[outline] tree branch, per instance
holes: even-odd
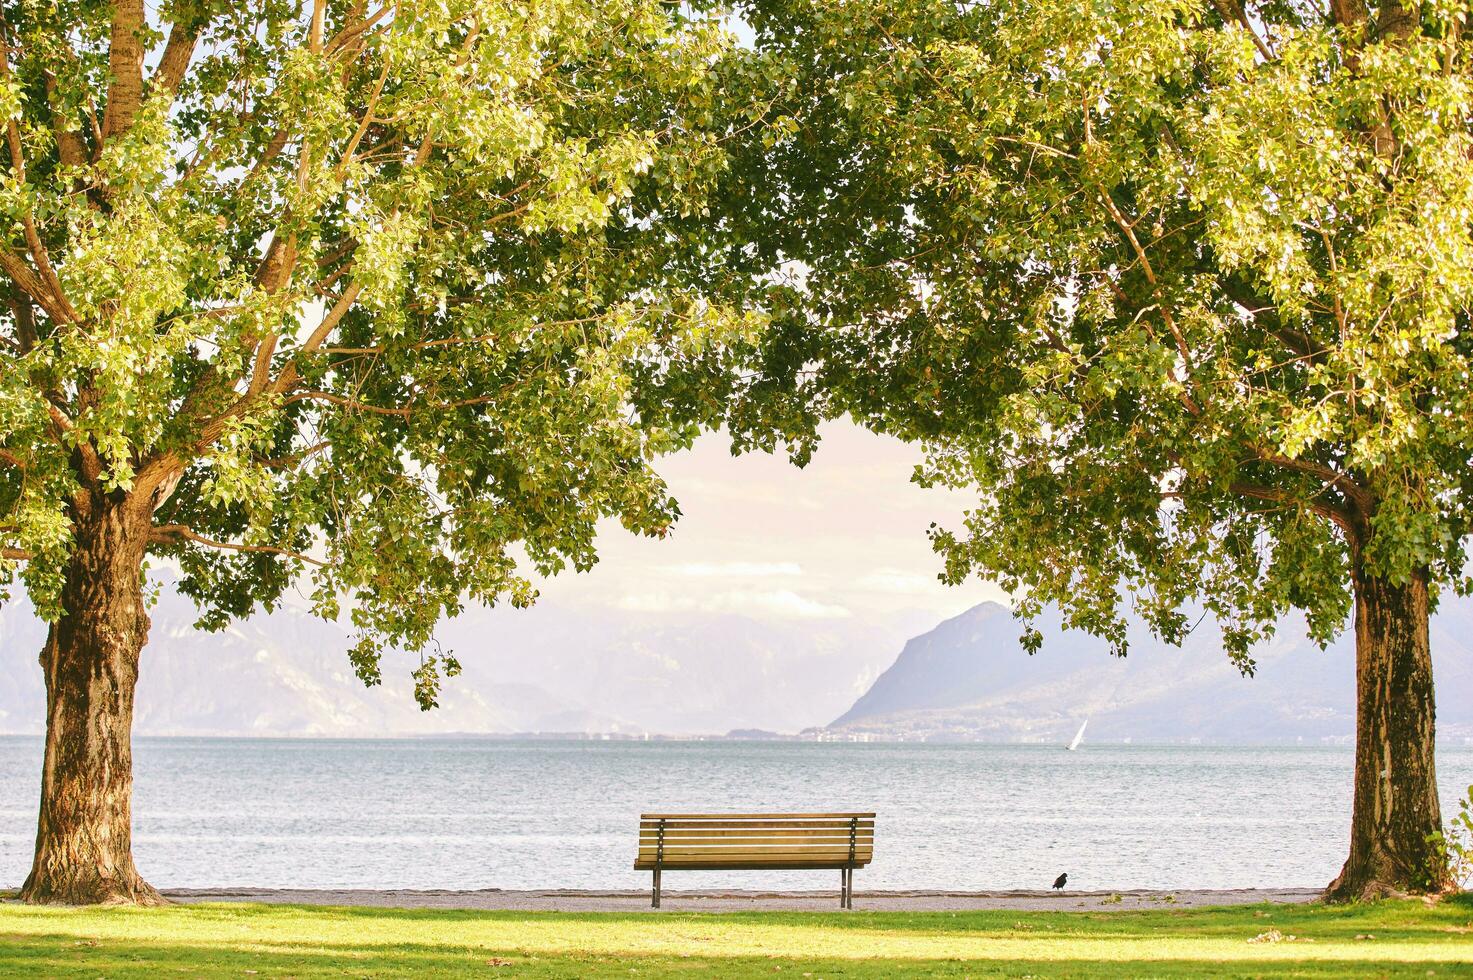
[[[1225,22],[1237,23],[1249,34],[1258,50],[1266,61],[1276,60],[1276,55],[1266,42],[1258,33],[1247,16],[1243,4],[1234,0],[1214,0],[1214,5]]]
[[[278,292],[287,284],[296,262],[297,254],[295,235],[290,233],[283,237],[280,224],[273,233],[271,241],[259,266],[255,277],[257,285],[264,291],[270,293]],[[282,215],[283,223],[291,217],[289,210]]]
[[[505,390],[492,394],[444,402],[429,402],[389,407],[371,405],[334,393],[316,390],[298,391],[284,400],[283,405],[304,401],[323,401],[357,411],[408,418],[418,411],[450,410],[460,408],[493,403],[505,394]]]
[[[19,217],[26,242],[40,275],[40,279],[51,293],[57,307],[66,313],[65,320],[75,320],[75,313],[66,300],[59,280],[51,265],[46,247],[40,238],[30,209],[25,209]],[[20,130],[15,117],[6,121],[6,137],[10,152],[12,170],[15,181],[22,186],[27,183],[26,167]],[[0,53],[0,78],[8,82],[11,78],[9,32],[8,23],[0,16],[0,43],[4,43],[4,51]]]
[[[353,305],[362,288],[357,281],[349,283],[332,307],[319,323],[297,354],[297,356],[309,353],[320,347]],[[294,360],[284,366],[280,375],[269,387],[275,394],[283,394],[294,385],[300,376]]]
[[[1299,358],[1314,360],[1322,359],[1327,352],[1325,348],[1315,344],[1309,336],[1284,324],[1278,314],[1277,307],[1272,301],[1258,293],[1237,275],[1219,275],[1216,280],[1226,296]]]
[[[11,308],[17,332],[14,345],[17,353],[24,355],[33,350],[38,340],[35,324],[33,307],[28,296],[15,294],[6,297]]]
[[[1232,492],[1245,496],[1292,506],[1302,506],[1314,513],[1331,521],[1338,526],[1350,537],[1356,534],[1353,519],[1346,511],[1331,504],[1304,499],[1288,492],[1249,483],[1235,482],[1229,486]]]
[[[345,27],[336,35],[325,44],[325,52],[332,55],[365,33],[397,6],[397,3],[385,3],[375,13]]]
[[[256,460],[257,465],[272,469],[294,469],[307,459],[331,448],[333,444],[329,441],[323,441],[312,445],[298,452],[278,457]]]
[[[487,343],[500,339],[502,334],[491,333],[464,337],[452,337],[409,343],[398,349],[413,351],[433,349],[441,347]],[[320,348],[321,353],[333,355],[374,355],[386,353],[391,349],[389,345],[382,344],[366,347],[343,347],[333,346]],[[606,318],[603,316],[586,317],[549,321],[537,321],[536,325],[540,328],[558,328],[595,323]]]
[[[53,134],[57,147],[59,161],[63,167],[82,167],[88,162],[88,155],[82,140],[76,131],[67,128],[65,121],[61,115],[55,111],[54,102],[56,97],[57,85],[55,75],[48,70],[45,74],[45,86],[48,103],[52,110],[51,123]]]
[[[186,74],[197,43],[200,24],[191,19],[173,24],[160,61],[152,77],[152,88],[156,91],[167,91],[171,93],[176,90]]]
[[[252,359],[252,374],[245,393],[221,414],[205,421],[195,445],[197,451],[207,447],[223,432],[226,419],[240,414],[265,392],[284,394],[294,386],[300,377],[294,360],[289,360],[275,381],[263,386],[259,369],[268,366],[277,341],[274,335],[270,340],[247,338]],[[289,205],[283,212],[256,275],[257,284],[268,293],[278,292],[287,285],[298,258],[295,233],[282,234],[292,216]],[[345,288],[332,308],[318,325],[303,346],[294,356],[309,353],[322,345],[354,303],[362,287],[353,281]],[[315,52],[322,53],[324,44],[322,34],[326,8],[324,0],[314,0],[313,19],[309,43]],[[433,131],[424,136],[413,161],[413,166],[422,167],[433,153]],[[457,65],[465,63],[480,32],[480,24],[476,24],[462,43]],[[311,149],[303,145],[303,162]],[[263,365],[262,346],[272,347],[266,353]],[[298,180],[303,179],[304,170],[299,165]]]
[[[1364,21],[1368,13],[1367,8],[1363,0],[1330,0],[1330,9],[1332,17],[1335,23],[1341,26],[1352,26]]]
[[[302,347],[300,353],[310,353],[320,347],[353,305],[362,288],[359,282],[351,281],[343,291],[333,306],[322,319]]]
[[[1250,445],[1249,448],[1257,460],[1291,471],[1315,477],[1325,483],[1325,488],[1335,487],[1361,506],[1367,506],[1371,500],[1371,494],[1349,475],[1326,465],[1299,458],[1292,458],[1261,447]]]
[[[1105,187],[1098,187],[1100,198],[1107,212],[1130,244],[1160,306],[1162,318],[1174,338],[1178,352],[1189,375],[1193,373],[1193,362],[1184,337],[1177,325],[1172,311],[1146,252],[1135,233],[1135,224],[1127,220]]]
[[[7,547],[0,547],[0,559],[16,561],[23,561],[32,559],[34,556],[32,552],[22,549]]]
[[[110,81],[102,126],[104,140],[128,132],[142,102],[144,51],[140,35],[146,26],[143,0],[115,0],[110,33],[109,64]]]
[[[71,322],[70,309],[59,302],[47,286],[28,265],[25,260],[7,248],[0,246],[0,266],[16,286],[39,305],[52,319],[60,323]]]
[[[168,544],[189,541],[211,548],[241,552],[274,554],[322,567],[331,567],[329,563],[280,547],[264,545],[246,545],[220,541],[206,537],[184,525],[176,524],[158,525],[152,529],[150,537],[151,542]]]

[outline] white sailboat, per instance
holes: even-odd
[[[1072,740],[1067,746],[1067,750],[1074,751],[1078,748],[1082,741],[1089,720],[1087,717]]]

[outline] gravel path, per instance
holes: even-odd
[[[178,902],[249,902],[397,908],[580,912],[651,912],[649,891],[521,890],[307,890],[223,888],[164,890],[167,897]],[[1090,892],[1012,891],[966,892],[930,891],[855,891],[855,910],[886,911],[943,911],[988,910],[1122,911],[1137,909],[1187,908],[1268,902],[1303,903],[1317,899],[1321,889],[1269,889]],[[838,891],[686,891],[663,889],[661,911],[836,911]]]

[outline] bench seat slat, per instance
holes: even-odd
[[[849,828],[812,831],[802,828],[764,828],[756,830],[740,830],[722,831],[715,828],[667,828],[662,833],[656,829],[641,831],[640,839],[657,839],[661,837],[666,840],[706,838],[716,840],[731,838],[769,839],[783,837],[796,837],[806,839],[842,838],[847,841],[852,834]],[[873,828],[854,828],[853,836],[873,836],[875,832]]]
[[[841,867],[864,867],[872,861],[872,854],[858,853],[851,859],[846,853],[821,854],[792,856],[775,859],[771,856],[738,853],[729,855],[687,856],[667,857],[657,861],[654,855],[641,855],[636,858],[635,864],[652,868],[677,869],[696,869],[711,866],[722,866],[739,863],[756,868],[779,870],[805,866],[816,863]]]
[[[667,862],[684,861],[749,861],[776,864],[786,861],[809,861],[816,858],[825,861],[847,861],[851,854],[847,847],[791,847],[787,850],[741,850],[729,847],[724,850],[666,850],[661,861]],[[853,853],[855,861],[869,861],[874,852],[871,846],[861,850],[857,846]],[[658,854],[655,850],[641,850],[638,861],[654,861]]]
[[[676,854],[729,853],[734,852],[782,855],[805,851],[829,853],[849,852],[850,848],[847,842],[821,845],[814,845],[795,843],[778,846],[770,846],[766,844],[741,844],[725,847],[702,846],[692,847],[676,847],[666,844],[663,850],[654,844],[644,844],[639,847],[637,853],[642,856],[663,853],[668,856]],[[873,849],[873,842],[860,842],[856,841],[853,850],[859,852]]]
[[[678,864],[664,863],[657,865],[653,862],[635,862],[632,869],[641,871],[672,870],[726,871],[731,870],[841,870],[849,868],[861,869],[866,866],[864,862],[830,861],[802,862],[795,861],[776,866],[768,863],[754,862]]]
[[[797,819],[787,820],[772,816],[764,820],[723,820],[712,818],[666,818],[641,820],[639,826],[644,827],[660,826],[729,827],[737,828],[748,827],[779,826],[846,827],[853,825],[874,825],[874,818],[858,817],[850,819]]]
[[[678,820],[689,819],[731,821],[740,820],[780,820],[841,819],[846,821],[852,818],[867,819],[874,819],[876,814],[872,812],[856,813],[843,812],[825,813],[770,813],[644,813],[640,815],[641,821],[658,820]]]
[[[667,818],[663,823],[664,827],[702,827],[717,828],[727,827],[737,831],[749,827],[795,827],[830,828],[867,827],[875,825],[873,818],[857,818],[852,822],[845,819],[775,819],[770,817],[766,819],[683,819]],[[638,824],[642,831],[652,827],[660,827],[661,822],[656,819],[642,819]]]
[[[783,850],[797,847],[818,848],[848,848],[852,845],[857,848],[873,847],[873,838],[857,838],[852,842],[847,839],[814,840],[796,839],[766,840],[724,839],[713,841],[663,841],[663,848],[667,853],[678,850],[685,851],[732,849],[757,850]],[[661,842],[654,840],[639,841],[639,851],[654,851],[662,846]]]
[[[662,852],[655,848],[641,848],[636,853],[640,859],[653,859],[661,853],[666,861],[728,857],[732,855],[738,855],[755,860],[759,859],[775,862],[813,856],[820,856],[826,859],[833,856],[847,856],[852,853],[857,856],[873,854],[873,846],[857,847],[851,851],[847,846],[815,848],[792,847],[779,849],[765,848],[673,849],[665,848]]]
[[[685,856],[716,855],[738,853],[746,855],[769,855],[777,857],[807,854],[850,854],[850,847],[846,844],[811,845],[801,844],[775,846],[742,844],[731,846],[672,846],[667,844],[662,849],[652,845],[641,845],[638,853],[642,856],[663,853],[666,857]],[[872,843],[856,844],[853,849],[856,853],[873,850]]]
[[[639,827],[641,833],[656,833],[663,829],[666,833],[709,834],[759,834],[775,832],[796,832],[820,834],[847,834],[852,829],[867,832],[874,832],[874,821],[838,822],[821,824],[801,823],[782,823],[771,821],[761,823],[671,822],[663,824],[653,823]]]

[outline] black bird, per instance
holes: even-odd
[[[1065,886],[1067,881],[1068,875],[1067,873],[1063,873],[1055,880],[1052,887],[1056,890],[1062,890]]]

